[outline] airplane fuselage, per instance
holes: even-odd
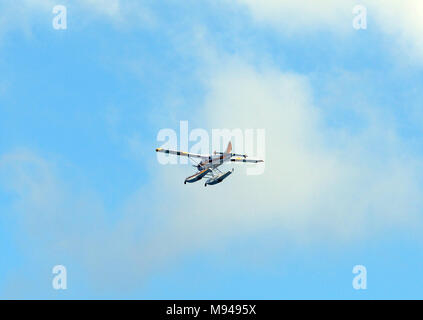
[[[231,156],[230,152],[227,154],[223,154],[211,155],[206,159],[202,161],[197,165],[197,169],[200,171],[207,169],[212,169],[216,168],[221,165],[225,162],[230,160]]]

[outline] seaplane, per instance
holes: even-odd
[[[225,151],[223,152],[218,152],[214,151],[214,153],[210,155],[204,155],[191,153],[187,152],[170,150],[161,148],[157,148],[156,151],[162,153],[188,157],[194,164],[193,166],[197,168],[199,172],[198,172],[193,175],[186,178],[183,184],[196,182],[206,177],[205,187],[208,185],[214,185],[220,183],[230,175],[235,169],[223,172],[217,168],[226,162],[260,163],[265,161],[259,160],[247,159],[247,155],[238,154],[232,153],[232,143],[229,142]]]

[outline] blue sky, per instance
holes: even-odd
[[[0,298],[83,299],[97,298],[134,299],[294,299],[329,299],[422,298],[422,220],[423,48],[421,44],[423,7],[418,1],[405,1],[402,8],[393,1],[366,1],[368,25],[366,30],[352,29],[354,1],[332,2],[311,9],[307,2],[231,0],[211,1],[143,1],[119,0],[61,1],[67,8],[67,30],[55,30],[52,25],[54,1],[26,0],[22,5],[0,0],[0,279]],[[188,120],[190,128],[262,128],[266,130],[265,173],[249,177],[241,166],[222,184],[205,190],[201,183],[186,186],[181,183],[193,171],[189,165],[159,165],[154,149],[162,144],[156,139],[160,128],[179,129],[179,121]],[[67,267],[68,289],[63,291],[52,289],[52,268],[59,263]],[[353,266],[365,265],[368,273],[367,290],[353,290]]]

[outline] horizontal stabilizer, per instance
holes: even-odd
[[[239,162],[252,163],[256,163],[265,162],[262,160],[256,160],[243,158],[237,157],[239,158],[231,158],[230,161],[233,162]]]

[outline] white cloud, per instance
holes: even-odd
[[[306,0],[293,1],[285,0],[264,0],[260,1],[250,0],[230,0],[247,7],[251,12],[254,19],[260,22],[269,24],[284,32],[313,31],[320,31],[329,28],[338,30],[339,29],[346,30],[347,28],[351,29],[352,13],[352,8],[356,3],[350,0],[344,1],[331,0],[321,1],[317,3]]]
[[[305,32],[328,31],[335,33],[345,33],[352,32],[353,9],[358,3],[367,6],[367,29],[377,28],[388,36],[393,50],[402,59],[412,58],[414,62],[423,63],[423,2],[414,0],[406,0],[402,1],[392,0],[383,1],[377,0],[366,0],[359,2],[349,0],[345,1],[329,0],[316,3],[306,0],[293,1],[285,0],[264,0],[260,1],[250,0],[227,0],[247,8],[255,21],[273,27],[279,31],[289,34],[296,34]]]
[[[354,135],[341,130],[327,129],[322,111],[312,104],[312,93],[306,78],[299,75],[280,73],[271,68],[258,70],[241,63],[233,62],[225,65],[211,79],[211,88],[206,108],[211,127],[266,128],[266,170],[264,175],[258,178],[246,177],[231,195],[231,203],[248,202],[241,206],[247,208],[260,208],[260,220],[271,221],[282,226],[296,225],[302,228],[324,227],[325,231],[341,237],[348,237],[360,230],[373,230],[405,224],[418,219],[418,211],[421,206],[422,186],[418,183],[420,159],[412,159],[403,151],[407,148],[395,133],[394,124],[379,122],[370,115],[366,121],[369,126]],[[254,209],[247,209],[243,214],[246,218],[252,215],[251,225],[258,226]],[[260,195],[248,201],[250,194]]]
[[[397,1],[393,0],[383,1],[374,1],[368,0],[369,10],[369,14],[374,12],[374,17],[379,28],[384,32],[391,37],[392,49],[403,59],[412,59],[412,62],[416,62],[423,63],[423,4],[421,1],[411,0]]]
[[[86,9],[100,13],[110,16],[116,16],[120,13],[121,7],[121,5],[120,0],[79,0],[79,5]]]
[[[398,54],[401,59],[412,59],[412,62],[423,63],[423,4],[415,0],[406,0],[402,1],[390,0],[383,1],[375,0],[364,0],[359,3],[352,0],[339,1],[335,0],[328,0],[313,4],[308,0],[291,1],[287,0],[223,0],[224,4],[235,4],[239,8],[245,8],[251,15],[254,21],[263,25],[270,26],[283,33],[298,36],[298,34],[328,31],[338,34],[348,34],[356,31],[352,28],[353,8],[358,4],[364,4],[367,8],[368,29],[377,28],[389,37],[393,52]],[[145,27],[157,26],[160,13],[153,11],[145,1],[97,0],[79,0],[73,3],[67,0],[62,3],[76,9],[67,13],[78,15],[73,21],[80,21],[81,17],[94,15],[106,19],[120,27],[130,26]],[[40,15],[44,18],[52,18],[51,10],[56,3],[51,0],[24,0],[23,3],[10,2],[0,5],[3,13],[0,17],[0,24],[2,33],[18,28],[30,35],[33,25],[40,22]]]
[[[51,12],[51,11],[55,3],[51,0],[24,0],[20,2],[10,1],[0,3],[0,8],[1,12],[0,17],[0,37],[5,35],[6,33],[17,29],[22,32],[29,38],[32,34],[32,28],[34,23],[39,22],[40,15],[44,15]]]
[[[145,1],[127,0],[128,1],[114,0],[80,0],[74,1],[64,0],[59,3],[67,7],[68,27],[76,27],[85,26],[90,23],[96,23],[96,18],[105,19],[117,27],[137,26],[143,28],[150,27],[155,25],[155,16],[148,6]],[[51,12],[58,3],[52,0],[24,0],[19,2],[13,1],[6,1],[0,4],[1,15],[0,16],[0,37],[11,31],[18,30],[24,33],[28,38],[33,35],[34,26],[39,25],[50,27],[54,14]]]
[[[129,195],[117,210],[120,218],[117,224],[108,223],[109,213],[102,198],[95,191],[87,192],[80,183],[74,185],[56,173],[55,162],[29,151],[15,151],[0,157],[0,168],[3,184],[18,196],[13,205],[33,239],[30,244],[25,243],[36,255],[40,246],[51,254],[63,251],[76,259],[86,270],[97,278],[96,285],[111,286],[110,281],[114,280],[119,284],[133,285],[173,259],[194,250],[214,249],[226,245],[231,237],[243,237],[255,232],[264,232],[271,228],[290,241],[315,242],[323,236],[338,243],[363,236],[379,235],[389,229],[419,227],[422,221],[418,215],[422,208],[421,159],[412,159],[400,138],[395,135],[395,124],[381,123],[369,116],[367,128],[357,133],[327,128],[322,110],[313,104],[313,93],[306,77],[298,74],[281,72],[271,66],[256,68],[235,59],[213,61],[207,84],[208,93],[202,114],[207,121],[204,126],[219,128],[266,128],[266,170],[263,176],[245,176],[242,165],[236,167],[234,175],[219,186],[205,188],[200,184],[183,186],[184,174],[189,175],[192,168],[162,167],[156,164],[149,169],[156,174],[152,184]],[[342,23],[324,4],[316,8],[308,8],[303,16],[308,28],[323,21],[330,27]],[[287,5],[292,14],[303,2],[293,6],[283,1],[266,3],[278,6],[274,11],[271,7],[261,8],[256,19],[268,19],[273,23],[278,23],[278,15],[285,14],[283,5]],[[142,155],[152,152],[151,144],[141,144],[135,134],[132,139],[125,141],[136,151],[144,148]],[[111,0],[108,8],[102,8],[102,14],[119,17],[122,7]],[[290,13],[287,18],[290,30],[295,29],[295,20]],[[118,278],[114,277],[115,270],[125,270]],[[351,26],[351,11],[347,26]],[[210,60],[218,59],[213,54]]]
[[[421,159],[412,158],[390,123],[382,123],[369,119],[366,128],[355,134],[327,128],[322,110],[313,104],[313,94],[306,77],[296,74],[280,72],[270,67],[258,69],[236,60],[228,60],[213,67],[210,75],[203,113],[209,127],[220,128],[266,128],[266,172],[260,176],[246,176],[242,165],[236,166],[234,175],[220,185],[205,188],[200,182],[193,185],[183,185],[183,179],[192,172],[192,167],[162,166],[155,163],[149,168],[155,175],[151,182],[127,197],[117,209],[118,222],[110,223],[110,213],[96,192],[88,192],[81,183],[60,179],[54,163],[27,151],[15,151],[0,157],[1,183],[18,195],[13,206],[34,240],[25,244],[36,255],[45,249],[50,255],[68,254],[95,280],[92,285],[113,290],[117,286],[126,288],[141,283],[157,270],[170,265],[188,253],[200,250],[217,250],[231,244],[231,239],[247,237],[251,234],[273,232],[275,239],[290,243],[317,243],[321,237],[337,245],[348,241],[380,236],[388,230],[413,230],[421,226],[420,212],[422,208]],[[152,153],[151,144],[136,147]],[[124,270],[116,277],[116,270]]]
[[[136,26],[141,28],[155,26],[156,24],[156,16],[150,8],[146,1],[132,0],[127,0],[123,1],[119,0],[79,0],[77,3],[80,10],[79,13],[91,15],[92,14],[107,18],[110,21],[116,26]]]

